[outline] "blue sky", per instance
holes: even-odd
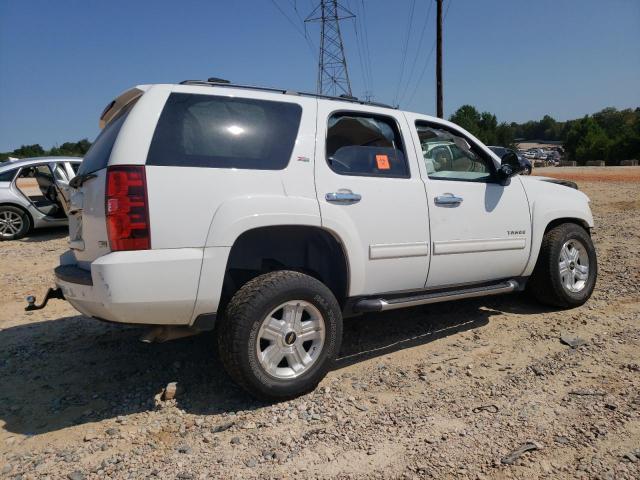
[[[218,76],[237,82],[311,91],[316,87],[317,61],[303,37],[269,0],[147,0],[38,0],[0,0],[0,151],[11,150],[23,144],[40,143],[44,148],[85,137],[92,140],[98,132],[98,115],[116,94],[135,84],[169,82]],[[501,122],[537,119],[548,113],[559,120],[579,117],[610,105],[620,108],[640,106],[640,0],[445,0],[446,17],[444,51],[445,115],[467,102],[496,114]],[[392,103],[397,91],[411,0],[364,0],[372,77],[371,89],[377,101]],[[421,82],[416,83],[435,40],[434,6],[431,11],[422,44],[418,42],[430,0],[416,0],[401,92],[407,90],[400,108],[434,114],[434,55],[430,59]],[[365,88],[352,21],[345,21],[342,26],[354,95],[362,96]],[[295,7],[302,18],[312,10],[313,0],[275,0],[303,32]],[[340,0],[363,19],[362,0]],[[318,25],[308,27],[309,36],[317,48],[319,35]],[[409,86],[404,85],[416,58],[413,77]]]

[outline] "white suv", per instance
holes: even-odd
[[[222,360],[232,377],[256,397],[281,400],[312,390],[327,372],[340,349],[343,316],[527,289],[542,302],[565,308],[583,304],[591,295],[596,279],[596,255],[589,233],[594,224],[587,197],[569,184],[550,179],[515,177],[519,164],[515,155],[501,161],[475,137],[454,124],[437,118],[358,101],[208,81],[186,81],[176,85],[141,85],[122,94],[107,107],[101,118],[102,132],[87,154],[73,183],[70,204],[70,249],[56,269],[58,293],[85,315],[108,321],[157,327],[147,340],[172,338],[215,328]],[[431,159],[432,145],[447,146],[448,155]]]

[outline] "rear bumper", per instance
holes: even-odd
[[[192,248],[115,252],[103,256],[92,262],[90,271],[80,268],[74,264],[67,264],[70,258],[68,254],[61,258],[61,265],[55,269],[56,285],[61,288],[66,299],[72,306],[85,315],[110,321],[129,324],[173,325],[190,325],[193,317],[203,257],[203,249]]]

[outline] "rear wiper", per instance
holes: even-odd
[[[96,176],[98,175],[91,173],[87,174],[81,174],[76,176],[69,182],[69,186],[73,188],[77,188],[81,187],[84,182],[90,179],[98,177]]]

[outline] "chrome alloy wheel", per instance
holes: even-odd
[[[278,306],[265,317],[259,329],[256,341],[256,351],[258,360],[262,368],[271,376],[281,379],[289,379],[297,377],[304,373],[316,362],[322,351],[325,339],[325,323],[321,313],[313,304],[302,300],[292,300]]]
[[[23,217],[16,212],[7,210],[0,213],[0,236],[4,238],[8,238],[16,234],[22,230],[24,222]]]
[[[562,284],[564,289],[569,292],[576,293],[583,290],[587,282],[589,275],[589,257],[585,246],[579,240],[571,239],[564,243],[560,251],[560,255],[558,264]]]

